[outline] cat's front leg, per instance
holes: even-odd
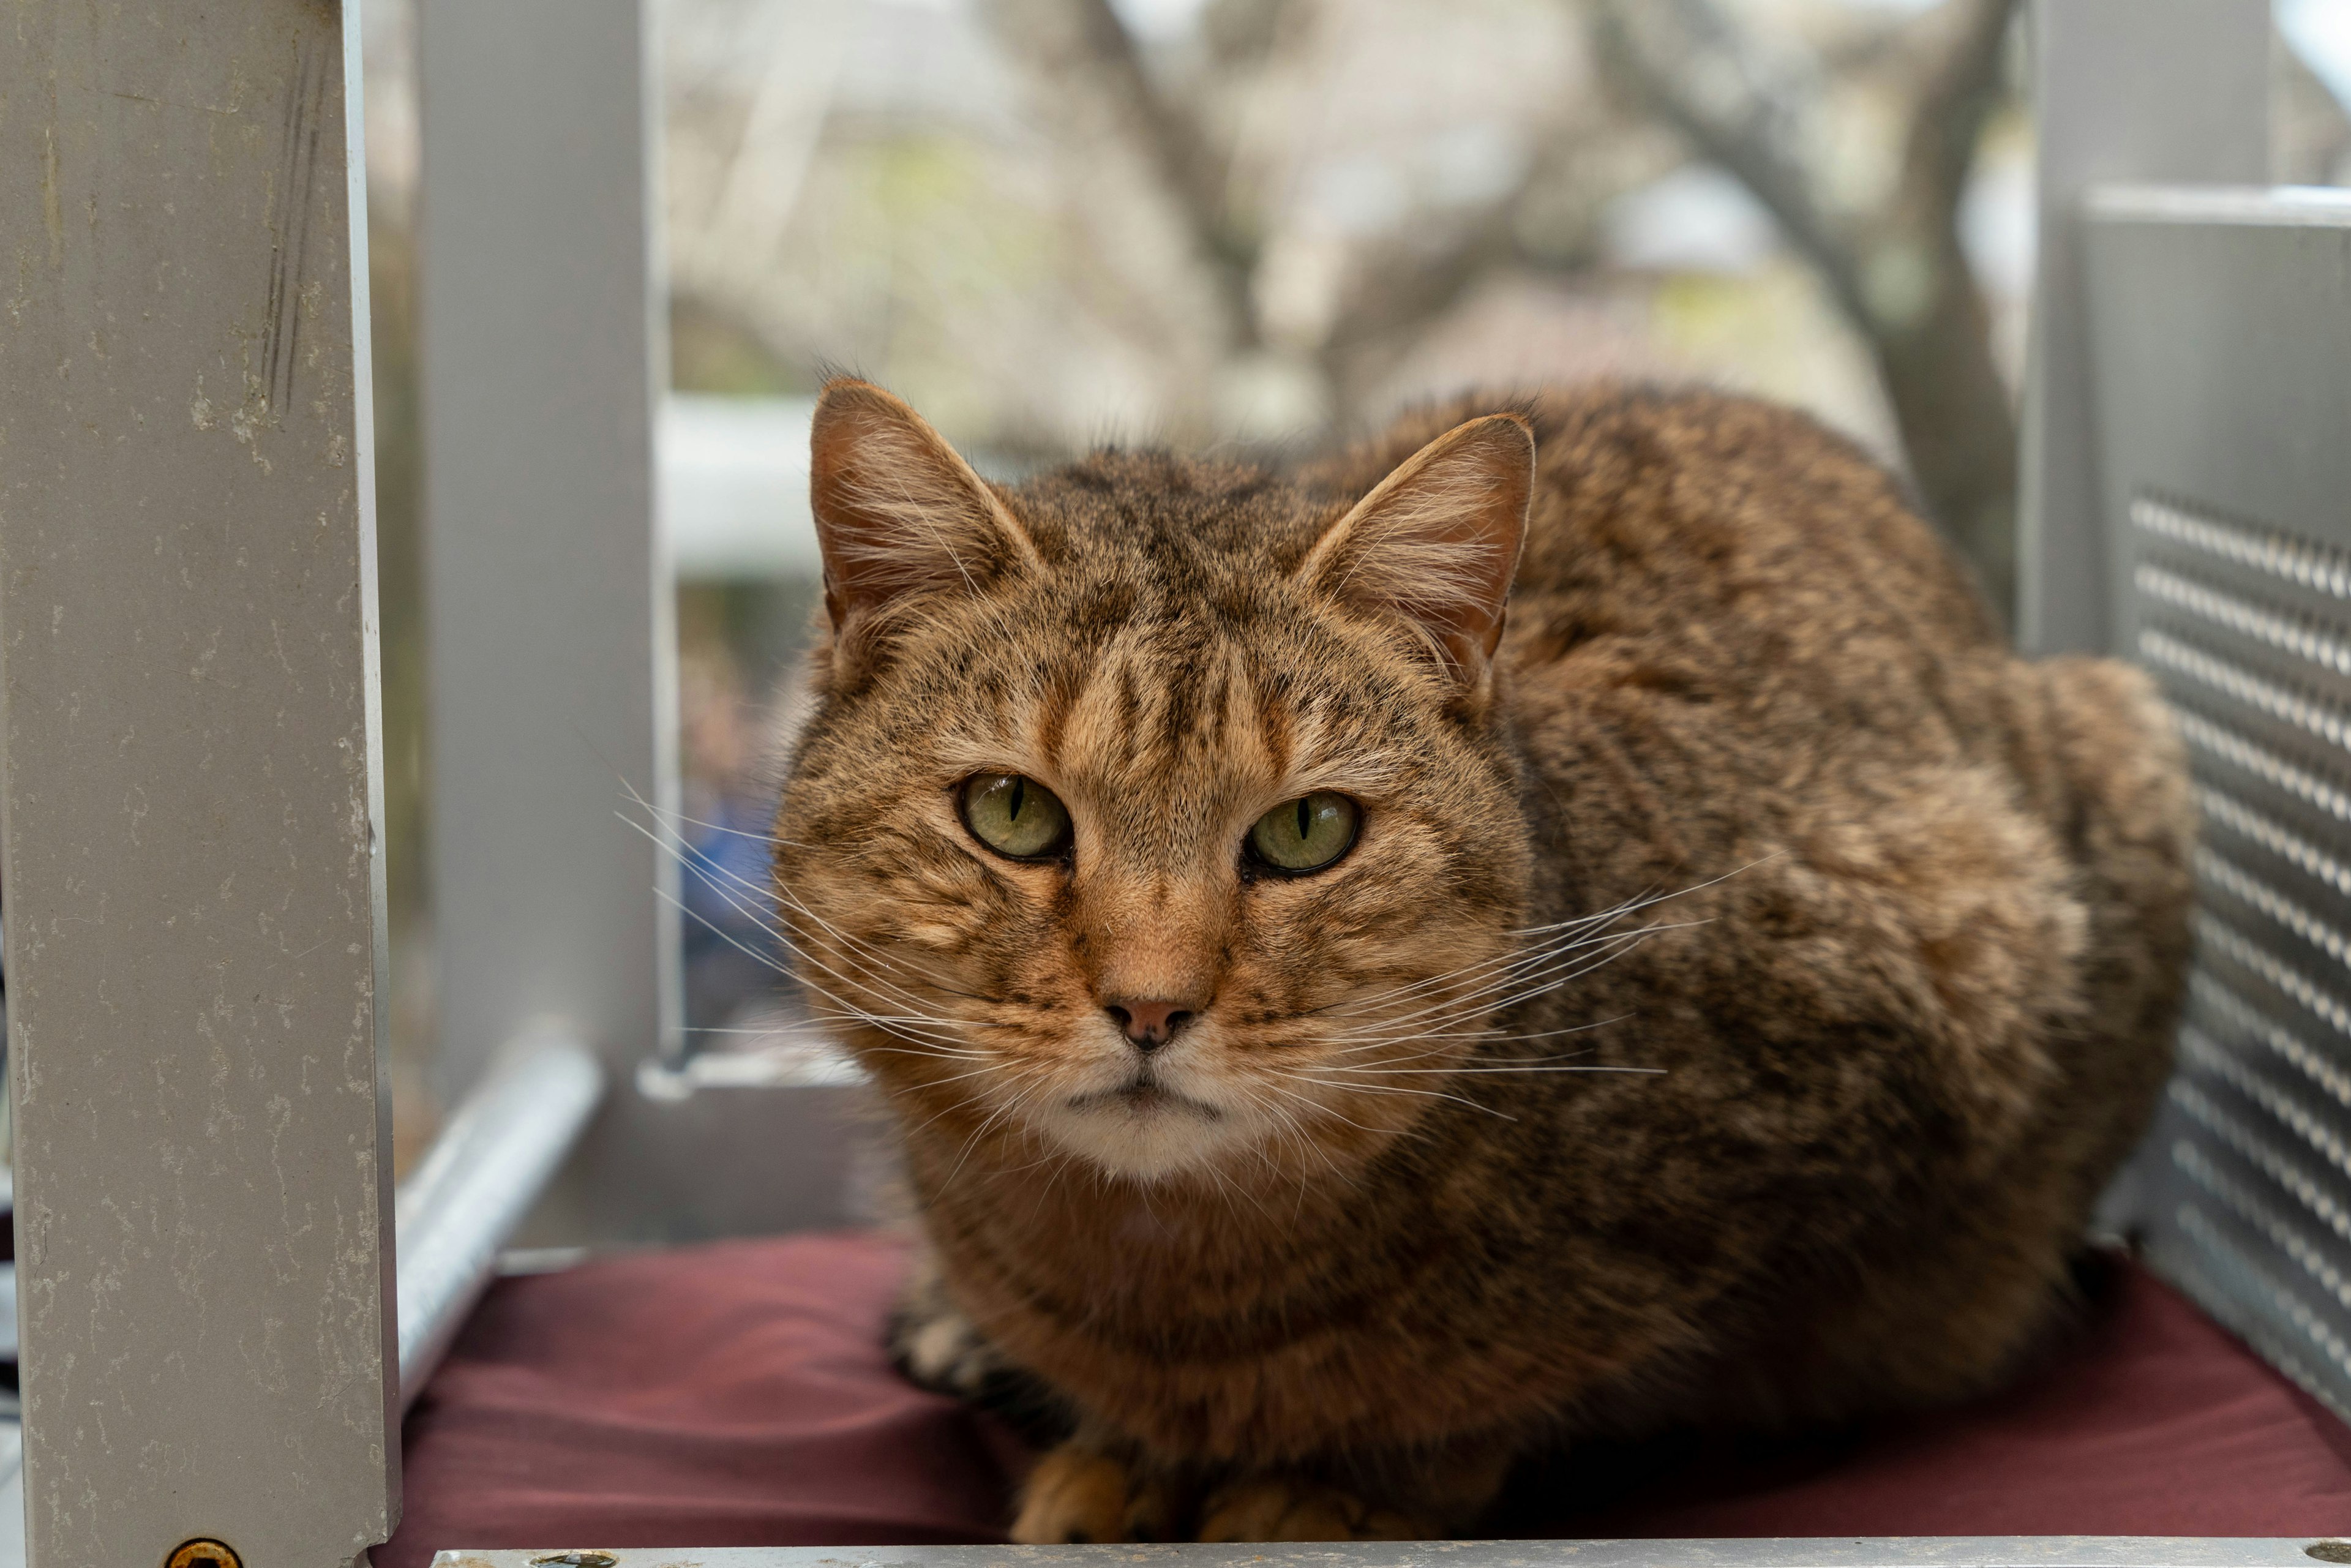
[[[1010,1537],[1017,1543],[1036,1544],[1166,1541],[1174,1536],[1180,1510],[1173,1481],[1126,1458],[1114,1455],[1082,1433],[1045,1454],[1026,1480]]]
[[[918,1385],[976,1404],[982,1404],[995,1384],[1017,1370],[946,1296],[934,1272],[920,1273],[903,1297],[888,1325],[887,1336],[893,1362],[903,1374]]]
[[[1032,1446],[1048,1447],[1070,1434],[1074,1420],[1066,1400],[1048,1385],[1003,1354],[952,1301],[934,1263],[922,1258],[888,1324],[887,1339],[893,1365],[915,1385],[961,1400],[1002,1418]]]
[[[1322,1473],[1274,1469],[1233,1477],[1208,1492],[1198,1511],[1196,1538],[1204,1542],[1259,1542],[1438,1539],[1468,1531],[1496,1500],[1520,1444],[1508,1432],[1463,1436],[1437,1446],[1348,1454]],[[1345,1477],[1343,1483],[1327,1479],[1332,1473]]]
[[[1292,1476],[1259,1476],[1227,1483],[1211,1493],[1203,1505],[1196,1539],[1210,1542],[1242,1542],[1435,1539],[1444,1532],[1436,1523],[1394,1509],[1374,1506],[1348,1490],[1311,1479]]]

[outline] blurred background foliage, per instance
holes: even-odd
[[[2016,414],[2033,240],[2019,0],[657,0],[664,97],[664,206],[674,387],[774,410],[780,444],[828,366],[857,371],[904,394],[986,467],[1007,473],[1111,439],[1249,452],[1300,449],[1369,428],[1410,401],[1470,385],[1501,389],[1599,375],[1711,382],[1802,405],[1900,467],[2000,604],[2013,585]],[[434,1124],[418,1068],[431,1027],[424,749],[413,222],[418,177],[413,13],[406,0],[367,0],[366,61],[399,1130],[412,1148]],[[690,818],[757,824],[768,703],[812,602],[806,550],[751,564],[681,566],[681,739]],[[2351,180],[2351,5],[2279,0],[2275,174],[2294,183]],[[757,965],[696,970],[695,1021],[737,1019],[765,1004]],[[805,498],[776,484],[775,528],[805,529]]]

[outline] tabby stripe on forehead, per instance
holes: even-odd
[[[1044,688],[1042,706],[1038,721],[1036,746],[1050,772],[1060,773],[1061,754],[1068,721],[1086,685],[1083,674],[1065,665],[1056,670],[1042,684]]]
[[[1120,731],[1129,735],[1134,734],[1140,726],[1144,700],[1137,685],[1131,655],[1122,651],[1117,667],[1118,695],[1120,706]]]
[[[1255,682],[1258,696],[1257,709],[1260,738],[1272,771],[1278,777],[1285,775],[1290,770],[1293,737],[1290,716],[1286,704],[1278,699],[1279,688],[1270,689],[1265,682]]]
[[[1202,734],[1221,753],[1227,747],[1231,680],[1228,658],[1220,649],[1202,668],[1200,699]]]
[[[1170,766],[1182,756],[1194,733],[1204,706],[1202,688],[1207,674],[1199,667],[1195,651],[1169,648],[1159,664],[1164,674],[1158,741],[1158,751]]]
[[[1220,672],[1221,682],[1218,703],[1218,734],[1220,746],[1231,747],[1248,717],[1246,708],[1256,694],[1244,661],[1238,650],[1228,649]]]

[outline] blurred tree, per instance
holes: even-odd
[[[1960,242],[1960,205],[1985,124],[2006,96],[2006,44],[2019,0],[1949,0],[1914,26],[1848,57],[1849,68],[1865,68],[1897,54],[1914,79],[1895,178],[1856,200],[1825,175],[1832,62],[1802,57],[1782,40],[1769,49],[1716,0],[1590,0],[1593,31],[1609,74],[1687,139],[1695,152],[1735,176],[1774,216],[1790,244],[1818,273],[1837,307],[1870,348],[1923,502],[1971,565],[2004,620],[2014,605],[2017,419],[1992,351],[1991,311]]]
[[[1440,223],[1403,224],[1368,242],[1322,323],[1307,334],[1276,332],[1268,319],[1276,227],[1242,176],[1231,129],[1214,113],[1221,88],[1311,19],[1310,0],[1218,0],[1207,13],[1207,60],[1183,83],[1159,70],[1108,0],[986,0],[986,14],[1008,56],[1027,68],[1049,127],[1102,169],[1123,161],[1155,183],[1161,212],[1182,227],[1228,363],[1268,362],[1311,380],[1325,407],[1343,422],[1353,416],[1384,346],[1406,342],[1499,268],[1553,270],[1591,258],[1542,245],[1529,210],[1576,190],[1586,212],[1661,169],[1643,133],[1660,122],[1752,193],[1869,350],[1919,494],[2004,613],[2013,598],[2017,419],[1993,351],[1991,313],[1960,243],[1960,206],[1985,125],[2006,98],[2005,44],[2018,0],[1950,0],[1920,16],[1853,31],[1834,52],[1811,52],[1780,31],[1765,45],[1718,0],[1569,0],[1587,26],[1603,78],[1618,84],[1626,118],[1613,125],[1584,110],[1546,124],[1515,174]],[[1893,83],[1902,119],[1894,176],[1857,193],[1841,164],[1833,112],[1841,89],[1863,75]]]
[[[1040,115],[1061,141],[1104,171],[1126,162],[1155,184],[1160,213],[1176,227],[1213,315],[1205,326],[1218,345],[1226,425],[1255,423],[1237,403],[1271,385],[1282,391],[1285,412],[1311,407],[1318,420],[1345,423],[1361,415],[1360,397],[1397,348],[1453,308],[1472,286],[1506,261],[1548,267],[1560,258],[1531,255],[1513,219],[1521,196],[1554,172],[1560,152],[1584,153],[1602,128],[1582,116],[1497,187],[1443,214],[1421,214],[1422,222],[1349,235],[1343,262],[1317,254],[1303,266],[1334,265],[1343,279],[1316,279],[1306,292],[1331,294],[1327,304],[1285,312],[1278,298],[1311,246],[1283,248],[1280,182],[1249,163],[1246,117],[1229,107],[1279,49],[1331,18],[1309,0],[1213,0],[1203,16],[1203,55],[1183,74],[1154,69],[1144,48],[1108,0],[982,0],[983,12],[1007,53],[1029,75]]]

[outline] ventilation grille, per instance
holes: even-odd
[[[2179,1070],[2128,1192],[2156,1264],[2339,1413],[2351,1413],[2351,552],[2227,517],[2174,497],[2140,493],[2132,500],[2132,625],[2137,653],[2163,685],[2189,749],[2200,816],[2195,957],[2179,1041]]]

